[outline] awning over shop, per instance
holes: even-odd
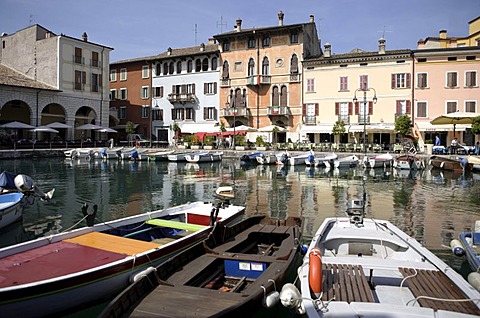
[[[331,135],[333,128],[333,124],[322,124],[318,125],[303,125],[300,131],[300,133],[330,133]]]
[[[178,126],[180,127],[181,133],[190,133],[192,134],[196,133],[201,132],[207,133],[220,132],[220,126],[214,126],[217,124],[214,122],[210,123],[179,123]]]
[[[388,124],[378,123],[380,124],[375,124],[363,125],[357,124],[347,125],[345,126],[346,132],[362,132],[365,130],[370,133],[379,132],[390,133],[394,131],[394,124]]]
[[[440,125],[433,125],[429,122],[414,121],[420,131],[434,132],[441,131],[453,131],[454,127],[450,124]],[[465,129],[470,127],[472,125],[457,124],[455,130],[458,131],[465,131]]]

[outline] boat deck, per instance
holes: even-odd
[[[327,301],[334,299],[337,301],[356,302],[374,302],[370,288],[370,287],[365,276],[361,265],[349,265],[325,264],[323,268],[323,274],[322,289],[323,291],[322,300]]]

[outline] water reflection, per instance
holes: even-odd
[[[54,202],[49,204],[39,202],[26,208],[20,226],[0,236],[0,245],[4,246],[35,237],[48,235],[69,229],[82,219],[81,207],[83,203],[98,204],[97,222],[101,222],[193,201],[206,201],[213,200],[216,187],[224,185],[235,184],[237,196],[234,203],[247,206],[247,214],[267,214],[273,217],[300,216],[304,218],[304,236],[311,237],[325,217],[343,215],[349,200],[364,193],[363,180],[367,179],[365,189],[368,202],[366,210],[367,216],[389,220],[431,249],[446,250],[450,240],[463,230],[470,229],[480,214],[480,177],[476,174],[464,174],[435,170],[415,171],[399,171],[392,169],[328,169],[302,166],[260,166],[252,164],[242,164],[237,160],[226,160],[222,162],[194,164],[161,162],[98,161],[51,159],[38,160],[19,160],[2,162],[2,169],[32,176],[43,189],[56,188]]]

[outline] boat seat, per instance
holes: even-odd
[[[429,270],[409,268],[399,268],[400,273],[405,277],[408,277],[405,282],[408,286],[415,298],[425,296],[449,300],[456,299],[467,299],[461,290],[444,274],[437,270]],[[422,307],[432,308],[434,310],[446,310],[475,315],[480,315],[480,309],[472,302],[458,302],[434,300],[419,298],[418,303]]]
[[[344,301],[349,303],[354,302],[374,302],[370,286],[363,271],[362,265],[338,264],[324,264],[322,270],[323,274],[322,287],[322,300],[327,301],[334,299],[336,301]]]
[[[206,226],[195,224],[181,222],[162,219],[151,219],[146,221],[146,223],[150,225],[154,225],[162,227],[166,227],[175,229],[184,230],[195,232],[204,229]]]

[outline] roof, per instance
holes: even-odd
[[[302,28],[309,23],[297,23],[299,24],[294,24],[286,25],[278,26],[280,25],[265,27],[241,28],[241,31],[238,31],[234,30],[215,35],[214,34],[214,38],[218,38],[227,37],[234,35],[240,35],[254,32],[263,32],[280,31],[283,29],[287,30],[290,29],[298,28]]]
[[[157,55],[136,58],[120,60],[115,62],[111,62],[110,64],[120,64],[137,62],[144,61],[150,61],[169,58],[187,56],[202,55],[204,54],[219,53],[218,44],[210,44],[204,45],[204,49],[201,51],[202,44],[197,46],[174,49],[170,48],[163,52]],[[169,54],[169,49],[171,51]]]
[[[332,54],[331,57],[327,57],[323,56],[319,57],[314,57],[310,59],[305,59],[303,63],[307,64],[310,62],[315,63],[315,62],[324,64],[329,63],[345,63],[350,62],[353,60],[357,60],[361,59],[367,61],[380,60],[388,58],[388,59],[402,57],[407,57],[412,54],[412,50],[405,49],[403,50],[388,50],[381,54],[377,51],[373,52],[369,52],[363,51],[359,49],[355,49],[348,53],[336,54]]]
[[[0,85],[29,88],[36,89],[50,90],[55,91],[60,91],[56,88],[51,86],[34,80],[21,74],[6,66],[0,64]]]

